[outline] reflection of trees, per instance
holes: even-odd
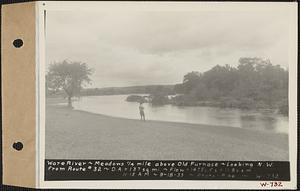
[[[256,119],[256,116],[252,115],[242,115],[241,117],[240,115],[240,119],[241,127],[243,128],[247,128],[251,129],[256,127],[255,126],[257,125]]]
[[[257,115],[253,114],[255,115],[243,115],[240,117],[241,127],[244,128],[253,129],[257,129],[274,130],[276,127],[277,119],[274,117],[266,115]]]
[[[269,116],[261,116],[261,120],[265,129],[270,130],[274,130],[276,127],[277,119],[275,117]]]

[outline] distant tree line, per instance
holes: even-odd
[[[97,88],[87,88],[82,90],[81,92],[81,96],[101,95],[113,95],[132,94],[155,94],[158,92],[163,92],[164,95],[175,94],[174,89],[174,85],[145,85],[143,86],[137,86],[121,87],[117,87]]]

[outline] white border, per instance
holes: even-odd
[[[225,3],[221,2],[92,2],[88,1],[84,2],[41,1],[43,2],[37,2],[37,67],[36,65],[37,73],[37,126],[38,153],[37,156],[38,161],[37,168],[37,187],[42,188],[90,188],[94,189],[115,188],[125,188],[138,189],[142,188],[157,189],[200,189],[216,189],[220,188],[229,189],[247,189],[251,188],[260,189],[296,189],[297,174],[296,170],[297,160],[297,71],[297,33],[297,2],[229,2]],[[73,10],[122,11],[205,11],[231,11],[235,10],[242,11],[249,11],[253,10],[258,11],[285,11],[290,17],[290,23],[289,27],[290,33],[289,64],[289,140],[291,181],[286,181],[282,182],[284,187],[274,188],[276,187],[260,187],[260,181],[211,181],[195,180],[191,181],[183,180],[141,180],[117,181],[44,181],[45,140],[45,47],[44,24],[44,10],[50,11],[53,10]]]
[[[36,78],[38,82],[37,91],[38,98],[37,101],[38,108],[37,111],[38,118],[37,123],[39,127],[37,131],[37,142],[38,146],[37,155],[38,159],[37,160],[38,162],[36,178],[38,179],[37,184],[37,188],[43,187],[41,185],[41,180],[43,180],[44,174],[45,149],[45,43],[46,41],[44,33],[44,10],[41,5],[42,5],[42,2],[37,2],[36,5],[37,21],[36,25],[37,25],[37,51],[37,60],[38,60],[36,68],[37,74]]]

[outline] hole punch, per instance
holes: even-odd
[[[23,46],[23,40],[21,39],[16,39],[13,41],[13,45],[17,48],[19,48]]]
[[[23,148],[23,143],[21,142],[14,142],[13,144],[13,148],[18,151],[22,150]]]

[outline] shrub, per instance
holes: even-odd
[[[152,102],[150,102],[154,105],[164,105],[169,103],[169,100],[167,96],[161,95],[153,95],[152,98]]]
[[[284,115],[288,115],[289,113],[289,109],[288,100],[286,99],[287,100],[283,100],[279,103],[279,107],[278,110],[279,108],[279,113],[283,114]]]
[[[145,102],[145,98],[143,96],[135,95],[129,95],[126,99],[126,101],[131,102],[139,102],[137,103]]]

